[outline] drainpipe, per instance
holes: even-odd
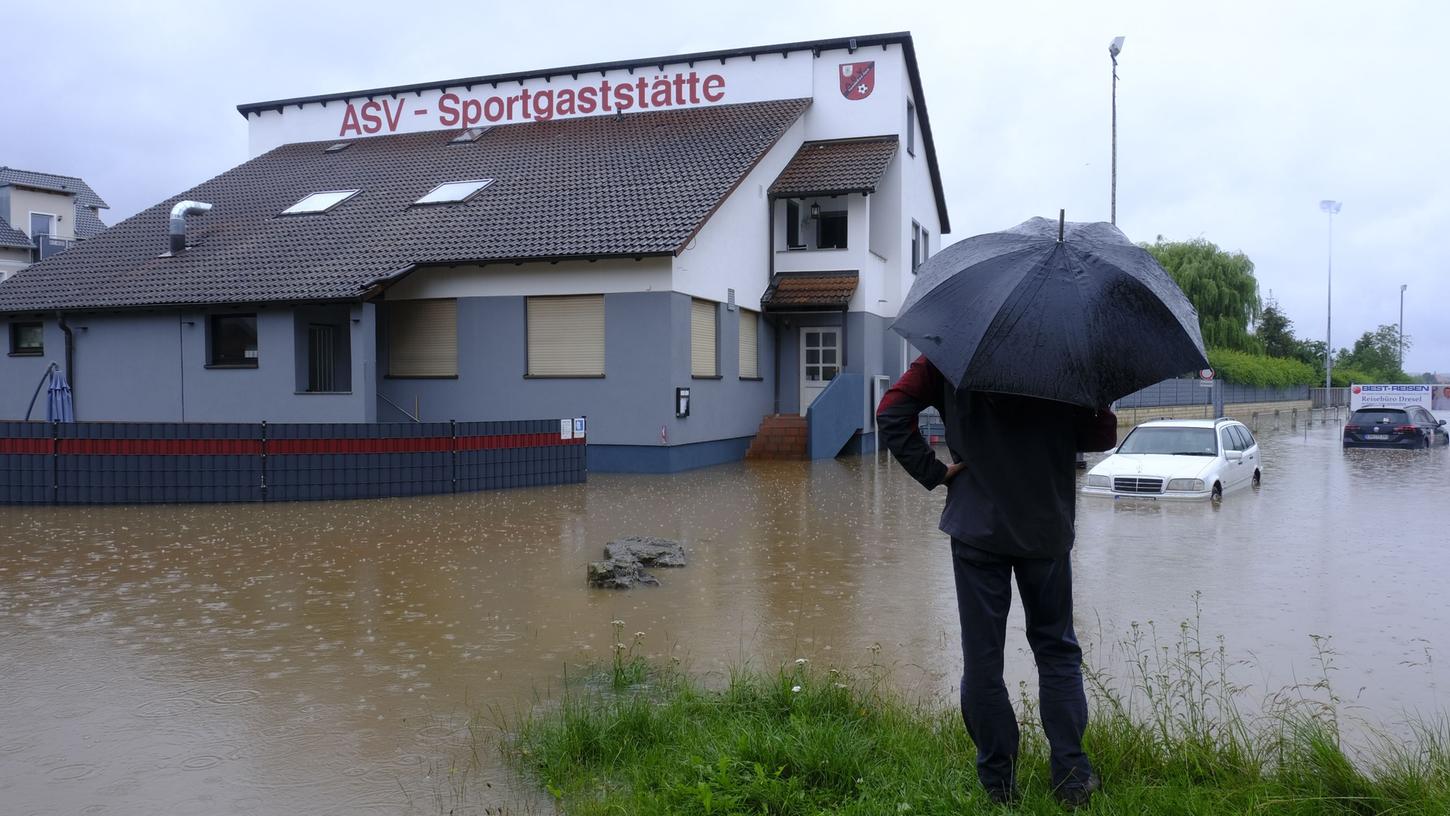
[[[773,359],[772,364],[774,374],[773,379],[773,414],[780,414],[780,367],[779,344],[780,335],[779,318],[773,318],[769,321],[772,328]],[[774,281],[774,196],[767,196],[767,222],[768,226],[767,255],[767,289]]]
[[[67,322],[64,313],[57,312],[58,324],[64,335],[65,352],[64,353],[66,378],[72,393],[72,411],[76,402],[76,389],[74,377],[74,336],[73,331]]]
[[[772,328],[773,346],[773,414],[780,414],[780,356],[779,352],[780,330],[778,319],[773,319],[770,324]]]

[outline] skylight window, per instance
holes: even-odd
[[[310,194],[282,212],[283,215],[307,214],[326,212],[360,192],[360,190],[346,190],[324,191]]]
[[[344,150],[351,146],[352,142],[341,142],[337,143],[334,143],[328,146],[324,150],[325,153],[336,153]]]
[[[489,126],[475,127],[466,129],[449,141],[450,143],[457,144],[475,142],[483,135],[492,129],[490,125]]]
[[[434,188],[428,193],[416,201],[416,205],[463,202],[469,199],[492,183],[494,179],[480,179],[464,181],[443,183]]]

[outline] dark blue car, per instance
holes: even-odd
[[[1437,444],[1444,445],[1450,444],[1450,435],[1445,428],[1445,421],[1437,419],[1428,411],[1418,405],[1392,408],[1361,408],[1350,416],[1343,433],[1343,447],[1410,448],[1427,448]]]

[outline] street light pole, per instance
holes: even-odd
[[[1116,112],[1117,56],[1121,52],[1125,37],[1119,36],[1114,38],[1110,45],[1109,51],[1112,62],[1112,90],[1111,183],[1110,216],[1110,223],[1116,225],[1116,201],[1117,151]]]
[[[1404,371],[1403,357],[1404,347],[1404,298],[1407,288],[1407,284],[1400,285],[1400,306],[1399,329],[1399,367],[1402,372]]]
[[[1328,239],[1327,286],[1326,361],[1326,401],[1329,397],[1328,389],[1332,388],[1332,361],[1333,357],[1332,338],[1332,232],[1333,216],[1339,212],[1342,206],[1342,202],[1331,200],[1322,200],[1319,205],[1321,210],[1329,216]]]

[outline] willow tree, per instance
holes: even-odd
[[[1258,353],[1263,353],[1262,343],[1250,333],[1250,325],[1260,317],[1261,308],[1253,262],[1241,252],[1228,252],[1203,239],[1177,242],[1164,241],[1160,235],[1156,243],[1143,245],[1164,268],[1184,292],[1198,312],[1204,342],[1208,346]]]

